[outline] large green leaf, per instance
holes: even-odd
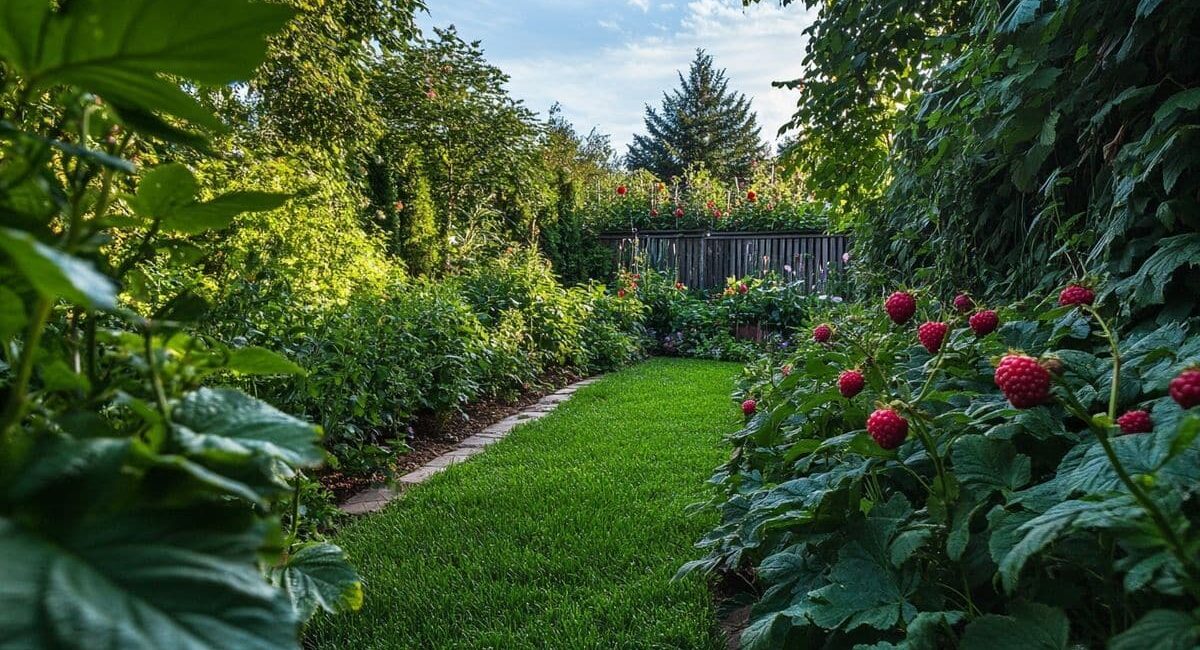
[[[64,298],[76,304],[93,308],[110,310],[116,308],[117,288],[112,281],[97,271],[91,263],[72,256],[39,241],[27,232],[0,227],[0,249],[6,254],[28,282],[44,296],[52,298]]]
[[[323,462],[324,454],[319,444],[320,436],[317,428],[237,390],[202,388],[187,395],[173,411],[175,438],[186,453],[198,455],[214,460],[233,460],[259,455],[278,459],[294,467],[314,466]]]
[[[230,351],[226,366],[231,370],[240,374],[255,375],[305,375],[305,369],[278,353],[264,348],[251,346]]]
[[[1141,650],[1145,649],[1166,650],[1193,650],[1200,641],[1200,624],[1193,615],[1183,611],[1165,610],[1154,610],[1142,617],[1130,628],[1109,641],[1108,650]]]
[[[230,648],[259,649],[297,648],[297,621],[285,597],[263,579],[255,564],[256,553],[263,543],[265,530],[254,524],[252,513],[208,508],[167,513],[140,513],[72,522],[60,522],[52,535],[27,529],[6,517],[0,520],[0,639],[5,647],[21,648],[218,650]]]
[[[355,568],[350,564],[341,548],[327,543],[311,543],[303,546],[291,554],[283,565],[271,569],[269,576],[272,583],[280,587],[288,597],[299,619],[306,622],[318,609],[334,614],[359,609],[363,602],[362,584]]]
[[[1069,636],[1069,624],[1066,616],[1058,609],[1035,603],[1018,603],[1011,608],[1009,616],[985,615],[974,620],[967,627],[960,647],[964,650],[1066,650]]]
[[[128,0],[120,3],[101,0],[73,0],[60,12],[52,12],[49,3],[32,0],[0,0],[0,15],[8,19],[0,24],[0,53],[29,81],[40,87],[62,84],[76,85],[118,103],[171,114],[208,128],[217,128],[221,123],[166,75],[188,79],[204,85],[220,85],[247,78],[266,52],[266,37],[281,28],[294,12],[284,5],[240,0]]]
[[[145,173],[134,196],[128,198],[127,202],[139,216],[152,220],[159,220],[162,231],[195,234],[228,227],[236,216],[242,213],[264,211],[278,208],[288,200],[289,195],[249,191],[228,193],[206,202],[196,201],[199,186],[192,172],[182,164],[172,163],[156,167]]]
[[[273,210],[285,204],[290,195],[250,191],[228,193],[206,202],[194,202],[181,208],[164,219],[162,226],[165,231],[195,234],[211,230],[219,230],[229,227],[235,217],[243,213]]]

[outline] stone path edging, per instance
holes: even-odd
[[[501,440],[520,424],[538,419],[553,411],[557,406],[571,397],[578,388],[597,382],[601,377],[593,377],[572,384],[546,396],[520,412],[502,419],[479,432],[461,441],[454,449],[430,461],[423,466],[399,478],[396,487],[386,486],[366,489],[354,495],[338,507],[342,512],[355,515],[371,513],[382,509],[391,501],[401,495],[406,488],[420,483],[454,464],[465,461],[476,455],[485,451],[486,447]]]

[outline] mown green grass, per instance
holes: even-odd
[[[670,580],[680,565],[700,554],[692,544],[715,523],[709,516],[686,515],[685,507],[705,497],[704,481],[722,460],[721,435],[737,428],[736,415],[727,398],[736,365],[715,362],[657,359],[609,376],[581,390],[549,416],[523,426],[470,462],[454,467],[411,491],[380,513],[363,518],[343,530],[335,541],[345,547],[365,578],[366,602],[361,612],[317,621],[306,636],[318,648],[555,648],[572,649],[677,648],[721,648],[710,598],[702,579]]]

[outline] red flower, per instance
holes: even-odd
[[[651,217],[655,217],[659,216],[659,213],[657,209],[651,209],[649,213]]]
[[[626,290],[622,288],[623,289],[618,289],[617,293],[617,297],[620,298],[624,298],[626,295]]]
[[[753,203],[757,202],[757,195],[755,191],[751,190],[747,192],[746,198],[748,202]]]
[[[677,207],[674,212],[674,216],[677,218],[681,218],[683,217],[685,213],[683,208],[681,207]]]
[[[748,293],[748,286],[744,283],[742,283],[738,285],[738,292],[743,295]]]
[[[624,196],[628,193],[628,189],[624,184],[617,186],[616,193],[620,196]]]

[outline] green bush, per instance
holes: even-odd
[[[1136,328],[1118,341],[1114,324],[1089,307],[1050,307],[1037,299],[997,310],[1003,325],[993,333],[979,337],[945,305],[925,301],[920,316],[952,325],[936,353],[918,345],[914,324],[896,326],[879,307],[846,306],[826,315],[835,328],[830,344],[805,343],[792,354],[771,354],[748,366],[734,400],[754,400],[744,429],[729,438],[736,452],[713,476],[722,523],[700,543],[710,553],[684,570],[754,571],[760,591],[742,643],[745,648],[852,647],[979,650],[1002,647],[1184,648],[1200,641],[1200,578],[1197,489],[1200,484],[1200,412],[1167,396],[1169,382],[1200,361],[1200,341],[1185,323]],[[995,363],[1015,349],[1040,359],[1038,374],[1053,385],[1038,405],[1016,408],[995,385]],[[908,434],[896,448],[866,424],[870,414],[888,409],[907,423]],[[1150,413],[1152,432],[1124,434],[1117,417],[1134,409]],[[853,368],[865,375],[866,390],[849,398],[839,393],[839,377]]]

